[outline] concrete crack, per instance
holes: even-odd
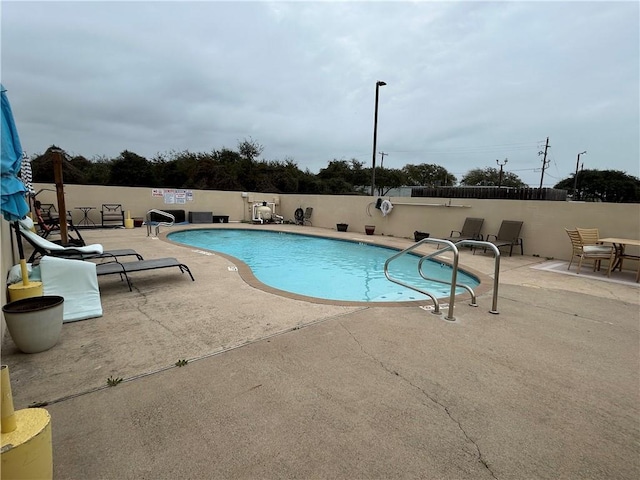
[[[357,338],[344,324],[340,323],[342,327],[351,337],[356,343],[364,354],[379,364],[384,370],[393,375],[398,377],[409,385],[423,394],[430,401],[442,408],[449,418],[449,419],[455,423],[465,439],[475,447],[479,461],[491,475],[493,478],[498,479],[497,478],[482,453],[477,442],[472,439],[462,426],[461,422],[452,415],[448,407],[432,396],[423,388],[415,384],[395,370],[389,368],[380,360],[366,350]]]

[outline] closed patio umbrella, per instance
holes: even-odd
[[[26,196],[27,194],[29,208],[31,209],[31,200],[36,194],[32,184],[33,180],[31,161],[25,153],[23,153],[21,168],[20,173],[20,178],[24,185],[26,189]]]
[[[23,153],[10,105],[4,86],[0,84],[1,96],[1,153],[0,157],[1,171],[1,180],[0,184],[1,192],[1,214],[8,221],[16,223],[16,230],[18,227],[18,220],[24,218],[30,210],[25,198],[26,187],[17,176],[20,171]],[[29,282],[22,244],[20,236],[16,234],[22,273],[23,285],[28,286]]]
[[[17,176],[21,169],[22,157],[22,149],[5,88],[0,83],[1,95],[1,194],[2,199],[1,212],[4,218],[9,221],[13,221],[24,218],[29,210],[25,198],[26,187]]]

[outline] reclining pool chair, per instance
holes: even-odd
[[[35,249],[27,261],[32,262],[36,257],[48,255],[63,258],[69,258],[81,260],[108,258],[115,259],[119,257],[136,256],[138,260],[143,260],[143,257],[134,250],[130,249],[122,249],[105,251],[101,244],[95,244],[82,246],[66,247],[55,243],[43,238],[31,230],[33,223],[29,217],[19,221],[20,228],[15,233],[25,240]]]
[[[450,236],[444,239],[450,241],[454,243],[458,241],[465,240],[483,240],[483,236],[480,232],[485,218],[479,218],[467,217],[460,231],[451,230]]]
[[[98,276],[116,274],[120,274],[120,277],[126,279],[130,291],[132,291],[132,285],[128,274],[134,272],[152,270],[171,267],[178,267],[182,273],[188,273],[192,281],[196,281],[187,265],[181,263],[175,258],[168,257],[162,258],[129,262],[121,262],[115,261],[96,264],[96,272]]]
[[[522,221],[503,220],[497,235],[487,235],[486,241],[494,244],[498,248],[510,246],[509,255],[512,257],[513,247],[520,245],[521,255],[523,255],[523,240],[520,236],[520,232],[523,225]],[[474,255],[475,253],[475,247],[474,249]],[[486,251],[486,248],[482,250]]]
[[[35,203],[35,215],[39,232],[36,232],[43,238],[48,238],[51,233],[60,233],[60,218],[56,213],[56,217],[51,214],[51,210],[55,211],[55,208],[51,203],[48,209],[37,200]],[[67,218],[66,218],[68,238],[68,243],[74,245],[82,246],[85,244],[83,239],[75,225],[73,223],[71,213],[67,211]]]

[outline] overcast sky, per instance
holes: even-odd
[[[235,150],[239,141],[251,138],[264,146],[262,160],[294,160],[300,168],[316,173],[334,159],[356,159],[371,166],[376,80],[387,82],[379,91],[377,151],[386,153],[383,166],[394,168],[423,163],[439,164],[461,179],[470,169],[492,167],[508,158],[505,168],[532,186],[539,186],[545,139],[549,137],[549,164],[543,184],[550,187],[575,171],[578,152],[585,168],[617,169],[640,177],[640,9],[638,1],[616,2],[199,2],[15,2],[1,1],[1,78],[9,97],[24,150],[30,155],[42,153],[54,143],[73,155],[114,158],[127,149],[147,158],[173,151],[208,152],[226,147]]]

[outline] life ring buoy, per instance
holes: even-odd
[[[388,200],[383,200],[380,206],[381,213],[384,216],[388,215],[393,208],[393,207],[392,203]]]

